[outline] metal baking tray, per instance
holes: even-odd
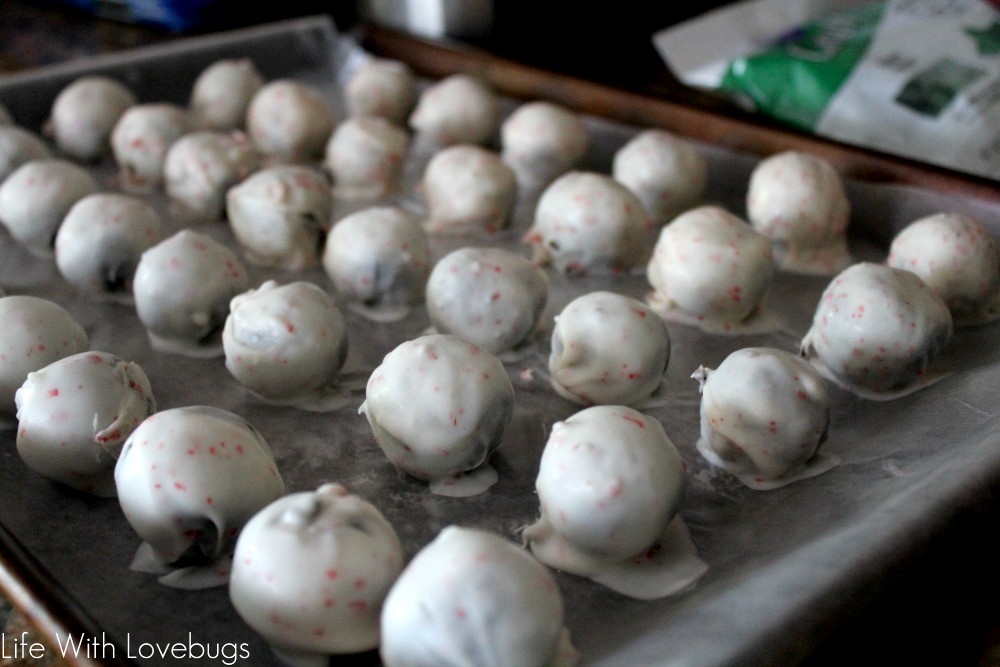
[[[702,461],[694,446],[698,433],[698,391],[690,373],[701,364],[714,367],[733,350],[757,344],[795,350],[828,279],[779,274],[768,297],[784,325],[778,334],[725,337],[671,325],[670,401],[650,413],[661,420],[688,465],[690,482],[682,513],[709,572],[692,590],[664,600],[631,600],[584,579],[558,573],[570,631],[586,665],[761,665],[799,663],[829,634],[876,597],[911,554],[922,551],[962,508],[971,508],[1000,481],[1000,423],[996,418],[1000,336],[998,325],[959,330],[942,361],[956,372],[940,383],[890,403],[869,402],[832,388],[834,403],[828,450],[842,462],[824,475],[769,492],[753,492]],[[136,361],[147,371],[161,410],[200,402],[242,414],[268,439],[290,492],[336,480],[377,505],[398,530],[408,558],[449,524],[481,527],[519,541],[519,529],[538,517],[533,482],[549,428],[579,409],[555,395],[543,379],[552,317],[573,297],[599,288],[642,298],[649,288],[642,276],[610,280],[551,276],[551,293],[533,353],[508,367],[518,396],[514,418],[493,461],[501,480],[490,491],[468,499],[430,495],[426,484],[397,473],[382,455],[355,403],[332,413],[318,414],[263,405],[249,396],[227,372],[222,359],[198,360],[153,352],[131,307],[90,301],[66,288],[52,262],[33,258],[0,235],[0,284],[9,294],[33,294],[68,307],[89,332],[92,347]],[[14,429],[0,430],[0,531],[7,563],[5,585],[53,634],[84,633],[94,647],[91,663],[172,664],[177,661],[139,658],[141,644],[246,645],[250,657],[239,664],[264,665],[275,663],[264,642],[238,618],[223,587],[195,592],[172,589],[127,567],[139,542],[114,501],[90,498],[45,481],[22,465],[14,446]],[[383,31],[373,31],[364,47],[409,62],[430,79],[458,70],[480,73],[504,93],[507,113],[522,99],[548,98],[582,111],[593,143],[584,168],[608,172],[613,151],[644,125],[659,125],[693,138],[709,159],[710,184],[705,199],[742,215],[748,174],[761,155],[789,147],[813,151],[832,159],[850,180],[852,247],[859,258],[879,260],[894,232],[918,216],[949,209],[975,215],[1000,237],[1000,205],[996,185],[693,108],[567,78]],[[39,130],[56,93],[77,76],[97,71],[119,77],[144,101],[186,102],[193,79],[219,57],[250,56],[269,79],[288,76],[319,83],[339,109],[339,82],[363,50],[323,16],[198,37],[0,78],[0,97],[21,124]],[[424,332],[430,323],[422,309],[394,325],[375,325],[348,313],[351,368],[372,370],[395,345]],[[512,232],[484,243],[520,248],[519,237],[530,222],[531,201],[521,201]],[[294,274],[250,270],[255,280],[309,280],[329,289],[329,281],[320,270]],[[435,255],[478,240],[435,239]],[[232,245],[227,225],[219,223],[199,228]],[[114,189],[114,168],[107,164],[94,167],[109,189]],[[377,665],[374,651],[349,661]],[[409,165],[410,186],[419,175],[419,165]]]

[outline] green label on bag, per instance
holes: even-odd
[[[722,80],[721,88],[739,98],[750,101],[761,111],[785,121],[801,129],[812,130],[831,99],[863,56],[876,32],[884,10],[884,2],[876,2],[828,14],[779,39],[773,49],[733,61]]]

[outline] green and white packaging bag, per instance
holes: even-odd
[[[753,0],[734,4],[653,35],[654,45],[679,79],[689,85],[726,91],[741,103],[802,129],[833,139],[994,179],[1000,179],[1000,10],[985,0],[885,0],[874,2],[823,0]]]

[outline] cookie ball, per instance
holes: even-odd
[[[794,151],[787,151],[770,157],[759,163],[751,174],[747,196],[747,216],[754,229],[772,241],[778,266],[788,272],[819,275],[834,275],[852,262],[846,239],[850,213],[850,205],[840,175],[828,161],[810,154]]]
[[[260,167],[260,158],[243,134],[211,131],[198,131],[186,135],[176,141],[169,149],[164,164],[164,183],[166,192],[171,199],[172,213],[184,222],[201,222],[221,219],[225,209],[226,192]]]
[[[16,445],[18,453],[25,464],[43,477],[84,492],[104,497],[115,496],[114,467],[124,442],[137,426],[156,410],[156,404],[148,378],[140,366],[105,352],[83,352],[58,360],[30,374],[16,393],[18,426]]]
[[[495,234],[509,226],[517,192],[516,176],[496,153],[474,145],[454,145],[439,151],[427,164],[422,184],[428,207],[428,215],[425,226],[429,234],[454,234],[465,235],[478,233]]]
[[[265,638],[283,662],[372,650],[379,645],[379,621],[383,600],[400,572],[404,556],[396,531],[375,506],[348,491],[340,484],[324,484],[315,491],[288,494],[263,508],[244,527],[236,544],[229,590],[230,599],[241,618]]]
[[[75,159],[86,161],[96,160],[108,152],[111,133],[122,114],[137,101],[130,89],[114,79],[103,76],[85,76],[77,79],[61,90],[54,100],[49,121],[49,127],[57,147],[63,153]]]
[[[30,161],[43,159],[51,157],[51,151],[46,143],[36,134],[26,129],[13,125],[0,125],[0,184],[19,167]]]
[[[419,97],[416,107],[409,119],[409,126],[419,135],[440,146],[449,146],[457,144],[485,144],[495,135],[500,123],[500,100],[490,85],[479,78],[464,74],[454,74],[439,81],[424,90]]]
[[[276,165],[257,172],[229,189],[226,195],[226,213],[230,227],[248,262],[258,266],[294,271],[301,271],[317,265],[325,235],[332,223],[333,200],[326,175],[314,167],[294,165]]]
[[[367,418],[377,442],[392,464],[410,475],[431,482],[431,491],[443,495],[472,495],[483,491],[497,481],[496,473],[488,464],[489,455],[499,447],[503,433],[512,416],[514,397],[513,386],[501,362],[488,352],[455,336],[436,334],[423,336],[403,343],[386,355],[381,365],[373,371],[366,388],[366,400],[358,411]]]
[[[639,199],[656,224],[665,225],[679,214],[695,206],[702,198],[707,182],[707,161],[692,143],[662,129],[650,129],[640,132],[614,153],[612,171],[613,177],[632,191]]]
[[[162,185],[166,155],[172,144],[191,130],[191,123],[187,112],[177,105],[166,103],[152,103],[132,106],[124,112],[114,127],[110,138],[113,156],[119,168],[119,181],[124,190],[142,193],[151,191]]]
[[[248,107],[252,98],[265,83],[264,77],[259,71],[253,61],[247,58],[218,59],[199,74],[193,85],[188,105],[194,126],[203,129],[225,131],[243,128]]]
[[[502,158],[514,171],[522,183],[546,183],[577,166],[588,150],[589,140],[585,126],[577,114],[560,105],[543,101],[535,101],[520,105],[501,125]]]
[[[142,254],[134,276],[133,289],[137,315],[146,329],[154,350],[188,356],[209,358],[222,355],[221,333],[227,317],[231,299],[249,288],[249,280],[245,269],[232,250],[208,236],[188,230],[182,230],[147,250]]]
[[[345,87],[346,102],[349,114],[354,117],[371,116],[384,118],[397,125],[404,126],[417,101],[418,91],[416,78],[407,64],[396,60],[381,58],[373,58],[356,72],[350,79]]]
[[[320,160],[335,125],[335,119],[333,109],[321,90],[313,85],[290,79],[280,79],[266,84],[254,95],[247,110],[246,124],[248,133],[257,149],[263,155],[276,161],[294,163]]]
[[[401,173],[410,137],[404,129],[383,118],[375,117],[356,117],[347,119],[336,128],[326,144],[324,166],[333,175],[335,196],[346,199],[375,199],[398,189]]]

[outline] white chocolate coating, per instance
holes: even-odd
[[[384,118],[398,125],[405,125],[417,101],[418,93],[416,78],[406,63],[400,61],[381,58],[373,58],[356,72],[345,86],[346,102],[349,114],[354,117],[373,116]]]
[[[152,550],[154,557],[164,565],[210,563],[231,553],[239,531],[255,513],[284,494],[285,487],[265,438],[242,418],[230,412],[207,406],[188,406],[161,411],[145,419],[127,439],[117,462],[114,475],[120,505],[131,527]]]
[[[73,158],[88,161],[98,159],[109,150],[109,140],[114,127],[125,110],[136,103],[136,98],[126,86],[116,80],[102,76],[85,76],[77,79],[64,88],[56,97],[53,103],[49,123],[56,145],[60,151]]]
[[[139,259],[143,252],[161,240],[163,224],[159,213],[147,202],[137,197],[115,193],[95,193],[82,198],[70,209],[57,233],[55,241],[55,259],[58,270],[66,281],[82,291],[95,295],[124,295],[129,299],[132,295],[132,282]]]
[[[761,161],[751,174],[747,196],[747,217],[754,228],[773,242],[777,264],[784,271],[807,274],[832,275],[845,268],[852,260],[847,246],[846,233],[850,215],[850,205],[840,175],[829,162],[811,154],[787,150]]]
[[[260,153],[279,162],[308,162],[321,159],[335,124],[333,109],[319,88],[307,83],[289,79],[280,79],[266,84],[254,95],[247,110],[246,124],[248,133]]]
[[[379,652],[386,667],[456,667],[467,665],[482,667],[504,667],[508,665],[527,667],[548,667],[571,662],[558,660],[560,651],[568,649],[568,634],[564,627],[564,606],[556,581],[547,569],[524,550],[498,535],[476,529],[448,526],[412,559],[390,591],[381,612],[382,644]]]
[[[65,216],[73,205],[85,196],[100,191],[98,181],[85,169],[65,159],[36,159],[25,163],[8,176],[0,186],[0,220],[14,239],[33,254],[42,257],[51,257],[57,231]]]
[[[249,102],[264,84],[264,77],[257,69],[253,61],[247,58],[234,58],[216,61],[200,73],[193,85],[189,102],[190,113],[195,127],[206,129],[223,131],[243,128]]]
[[[541,195],[535,212],[534,223],[525,238],[535,247],[536,259],[539,263],[552,263],[558,272],[575,274],[612,275],[627,272],[642,265],[648,258],[648,233],[652,224],[641,203],[628,189],[607,175],[589,172],[574,171],[563,175],[550,184]]]
[[[785,350],[755,347],[741,349],[732,353],[714,370],[702,366],[691,376],[700,382],[700,436],[696,447],[709,462],[728,471],[752,488],[770,489],[826,471],[833,463],[817,457],[817,450],[826,439],[830,418],[830,400],[824,379],[807,361]]]
[[[338,295],[352,304],[362,306],[362,313],[374,318],[380,313],[394,313],[400,317],[409,312],[410,307],[423,301],[431,260],[430,246],[426,233],[416,219],[399,207],[371,207],[346,216],[336,223],[327,237],[323,257],[323,266]]]
[[[163,173],[165,190],[171,199],[174,214],[185,220],[203,221],[220,219],[224,212],[226,191],[260,168],[260,159],[251,146],[246,136],[238,132],[196,131],[180,138],[169,149],[165,159]]]
[[[424,225],[430,234],[468,234],[481,233],[494,234],[508,227],[516,198],[517,184],[515,175],[496,153],[474,145],[463,144],[448,147],[435,154],[428,164],[424,173],[422,185],[428,206],[428,218]]]
[[[0,322],[4,323],[0,331],[0,417],[12,417],[16,412],[15,395],[29,374],[65,357],[87,350],[89,346],[88,335],[68,311],[61,306],[48,300],[31,296],[11,295],[0,298]]]
[[[428,279],[426,295],[427,309],[432,323],[438,332],[456,335],[494,354],[509,351],[524,342],[535,329],[547,301],[548,283],[546,275],[526,258],[504,249],[467,247],[453,251],[437,262]]]
[[[612,176],[635,193],[655,222],[660,225],[667,224],[680,213],[696,205],[702,197],[707,183],[707,161],[692,143],[662,129],[648,129],[639,133],[618,150],[613,157]]]
[[[950,340],[954,328],[947,304],[914,273],[874,263],[860,263],[851,266],[833,278],[821,297],[816,309],[812,325],[801,344],[802,356],[813,354],[835,381],[853,391],[888,392],[919,384],[928,367]]]
[[[183,229],[149,249],[142,254],[134,276],[133,289],[137,315],[147,330],[154,349],[196,357],[220,356],[223,352],[221,344],[221,332],[227,316],[231,299],[249,288],[249,281],[246,271],[237,257],[229,248],[202,234]]]
[[[409,136],[404,129],[383,118],[375,117],[352,117],[339,124],[326,143],[324,165],[333,176],[335,196],[347,199],[374,199],[385,195],[398,188],[403,165],[409,143]]]
[[[59,360],[31,373],[16,394],[18,425],[16,444],[19,455],[27,466],[42,476],[81,491],[104,497],[113,497],[116,493],[113,468],[126,439],[141,422],[156,411],[156,404],[148,378],[140,366],[104,352],[82,352]]]
[[[888,266],[914,272],[936,293],[943,299],[956,319],[975,321],[986,317],[988,309],[995,304],[1000,288],[1000,250],[996,241],[979,221],[966,215],[951,213],[940,213],[921,218],[911,223],[896,235],[891,244],[886,262]]]
[[[119,169],[119,182],[126,191],[147,192],[160,186],[163,181],[164,164],[168,150],[173,143],[190,131],[192,126],[187,112],[177,105],[166,103],[151,103],[132,106],[124,112],[114,127],[110,138],[113,155]]]
[[[740,330],[759,309],[775,271],[770,242],[738,217],[717,206],[701,206],[683,213],[661,230],[647,269],[647,277],[654,291],[649,298],[651,306],[665,319],[693,325],[708,331],[722,333]]]
[[[381,365],[373,371],[366,388],[366,400],[359,410],[367,418],[377,442],[392,464],[412,476],[432,482],[432,492],[450,496],[446,485],[462,474],[481,468],[487,472],[489,455],[499,447],[503,433],[513,413],[514,389],[501,361],[486,351],[455,336],[437,334],[424,336],[402,343],[386,355]],[[474,493],[482,492],[485,488],[475,488]],[[497,480],[494,472],[490,484]]]
[[[340,484],[324,484],[313,492],[300,492],[281,497],[257,513],[244,527],[237,542],[229,588],[230,599],[242,619],[267,640],[281,657],[305,658],[319,655],[353,653],[375,649],[380,640],[379,619],[384,599],[402,567],[404,555],[396,531],[374,505],[349,492]]]
[[[230,227],[248,262],[258,266],[284,269],[290,271],[301,271],[317,265],[324,236],[332,224],[333,201],[327,177],[317,168],[295,165],[277,165],[260,170],[228,190],[226,196],[226,212]]]
[[[315,398],[334,384],[348,353],[348,340],[345,320],[332,300],[322,289],[311,283],[299,282],[281,285],[270,279],[257,288],[233,298],[222,335],[227,370],[243,385],[266,401],[279,404],[298,405]]]
[[[568,304],[555,319],[548,365],[553,388],[566,399],[582,405],[619,405],[640,406],[662,387],[670,355],[670,339],[665,323],[649,306],[637,300],[606,291],[596,291],[578,297]]]
[[[51,157],[51,150],[41,137],[26,129],[13,125],[0,125],[0,184],[19,167],[32,160],[42,159]]]
[[[409,119],[409,125],[418,134],[441,146],[460,144],[485,144],[495,135],[500,123],[500,107],[499,98],[490,86],[479,78],[464,74],[454,74],[436,82],[421,93],[415,109]]]
[[[546,183],[577,166],[588,149],[589,141],[585,126],[577,114],[560,105],[544,101],[535,101],[520,105],[501,125],[502,158],[515,172],[522,183]]]

